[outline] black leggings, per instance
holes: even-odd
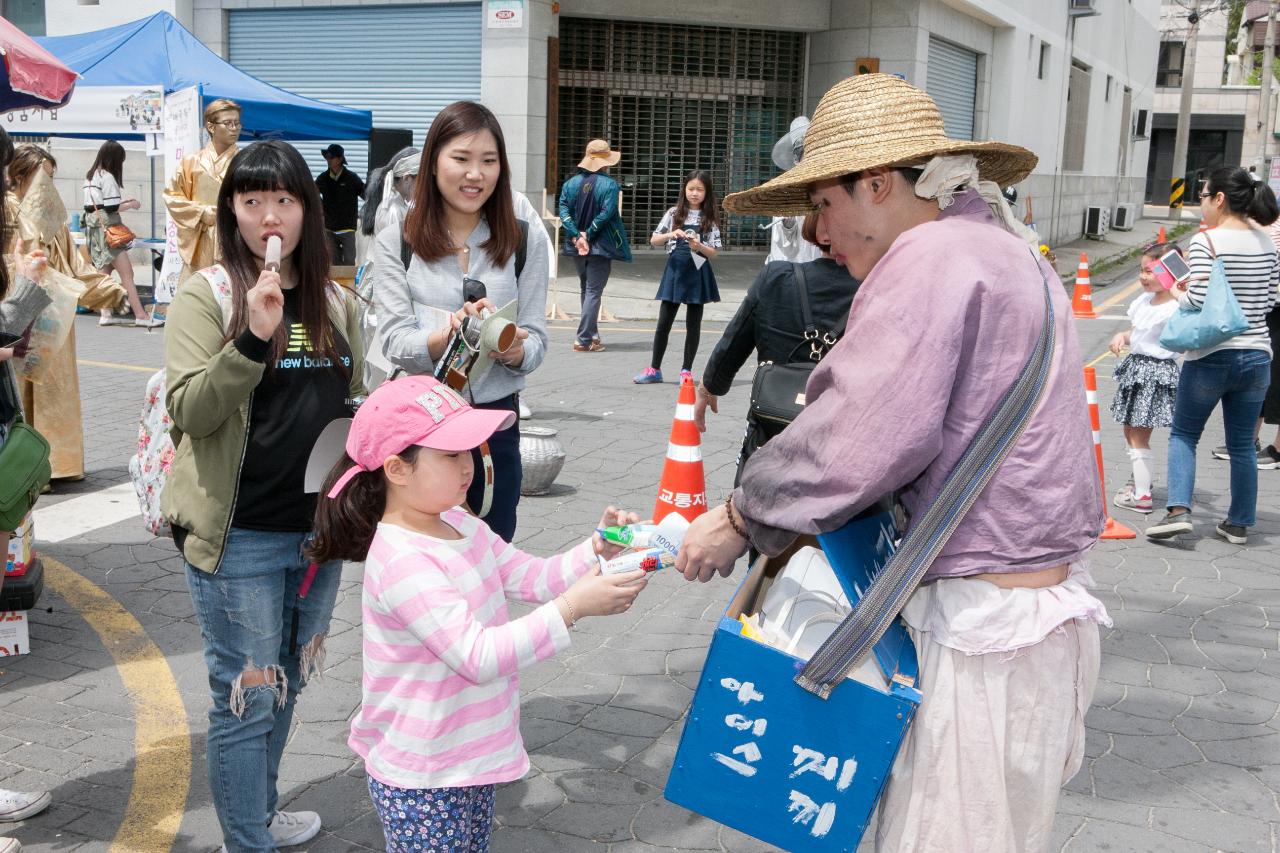
[[[660,305],[660,310],[654,338],[651,367],[659,371],[667,346],[670,331],[680,304],[663,300]],[[700,329],[704,306],[700,304],[686,304],[686,336],[682,369],[691,371],[700,341]]]

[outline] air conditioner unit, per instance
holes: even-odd
[[[1112,216],[1111,227],[1117,230],[1132,230],[1135,216],[1136,206],[1132,203],[1123,203],[1117,205]]]
[[[1133,123],[1133,137],[1138,138],[1148,138],[1150,131],[1150,112],[1145,109],[1140,109],[1135,111]]]
[[[1093,0],[1068,0],[1068,11],[1069,17],[1083,17],[1094,16],[1100,14],[1094,7]]]
[[[1086,206],[1085,213],[1084,235],[1091,237],[1100,238],[1108,233],[1110,225],[1110,212],[1108,208],[1100,206]]]

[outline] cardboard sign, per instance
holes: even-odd
[[[26,611],[11,611],[9,612],[0,612],[0,657],[21,655],[29,653],[29,632]]]

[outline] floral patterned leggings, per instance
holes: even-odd
[[[371,799],[383,825],[387,853],[418,853],[425,850],[434,853],[488,853],[494,806],[495,787],[491,785],[424,789],[404,789],[383,784],[370,777],[368,783]]]

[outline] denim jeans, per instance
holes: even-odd
[[[1254,430],[1269,383],[1270,358],[1265,351],[1254,349],[1226,349],[1214,352],[1200,359],[1185,361],[1179,379],[1169,446],[1168,506],[1191,509],[1196,470],[1196,448],[1206,423],[1216,405],[1221,400],[1226,441],[1230,457],[1230,505],[1226,523],[1248,527],[1256,522],[1257,476]]]
[[[201,630],[212,698],[207,739],[207,764],[211,794],[229,853],[270,853],[276,849],[267,827],[276,809],[278,770],[297,698],[306,680],[323,666],[323,638],[328,632],[341,574],[341,560],[322,563],[305,598],[297,596],[309,562],[301,551],[309,533],[247,530],[232,527],[218,572],[212,575],[187,564],[187,579]],[[271,681],[245,688],[240,681],[245,673],[261,673]],[[296,607],[298,614],[297,646],[291,649],[292,619]]]
[[[612,259],[607,257],[596,255],[574,256],[575,263],[580,281],[580,294],[581,314],[575,342],[588,347],[594,338],[598,336],[598,319],[603,291],[610,276]]]

